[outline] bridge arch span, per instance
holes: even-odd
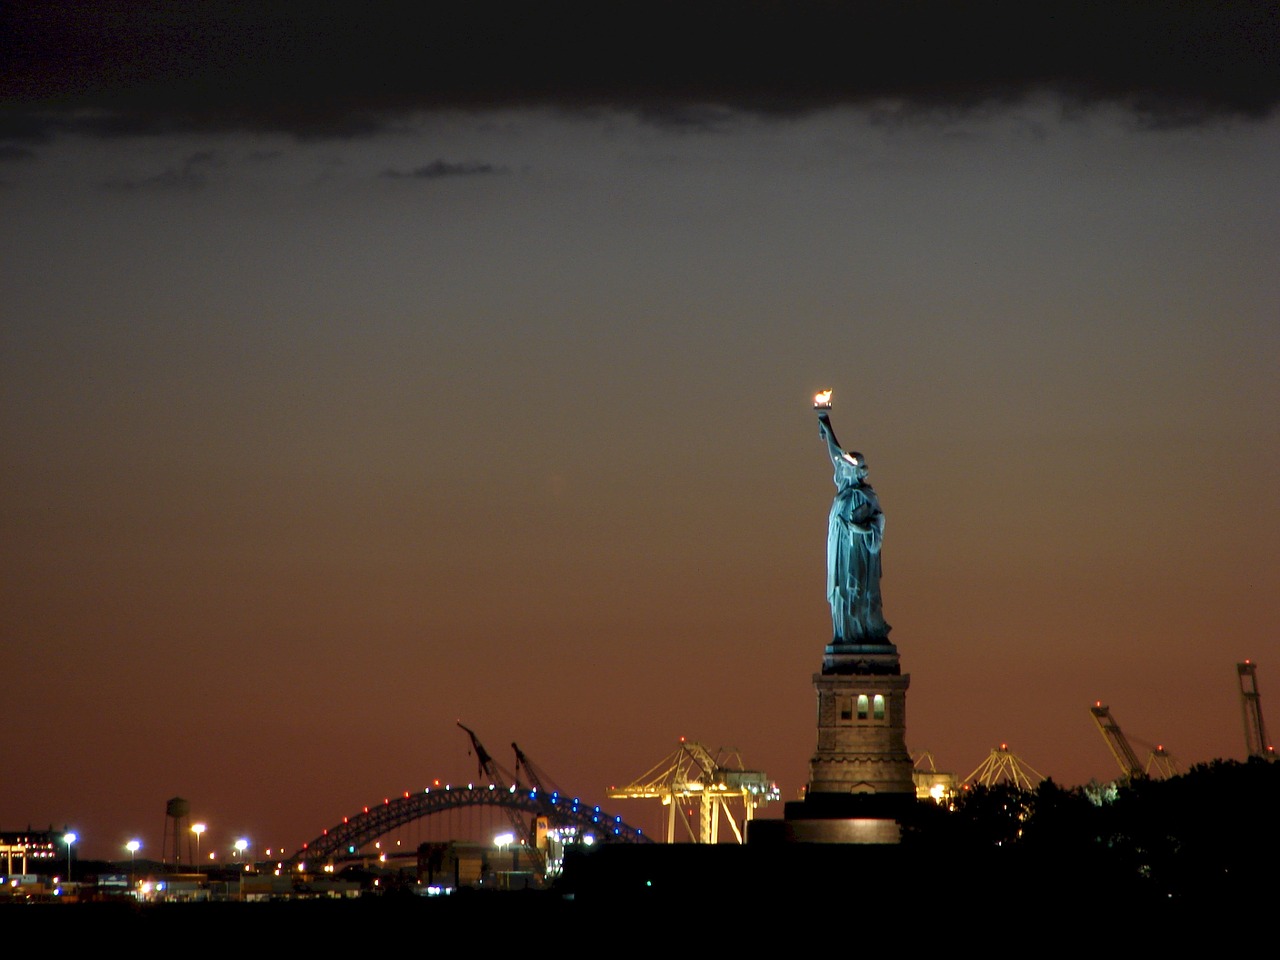
[[[375,840],[408,823],[446,811],[478,806],[498,807],[546,818],[552,827],[577,829],[579,835],[591,835],[596,842],[648,843],[652,839],[596,806],[582,804],[580,800],[518,787],[489,785],[445,786],[385,799],[382,804],[364,808],[362,812],[343,819],[297,851],[285,864],[292,869],[308,862],[325,863]]]

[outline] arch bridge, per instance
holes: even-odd
[[[471,807],[494,807],[503,809],[511,816],[526,814],[534,818],[545,817],[549,828],[565,830],[585,842],[621,843],[648,843],[652,839],[596,806],[582,804],[580,800],[517,785],[506,786],[490,783],[486,785],[446,786],[384,799],[383,804],[364,808],[360,813],[346,817],[297,851],[282,865],[292,870],[303,869],[307,863],[328,863],[354,853],[367,844],[411,822],[448,811]]]

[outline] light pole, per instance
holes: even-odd
[[[196,850],[195,863],[198,874],[200,871],[200,841],[202,834],[208,829],[204,822],[196,823],[191,826],[191,832],[195,834],[196,838]]]
[[[130,852],[131,858],[130,887],[132,892],[135,880],[135,865],[136,853],[141,847],[141,843],[138,839],[133,839],[126,844],[126,848]]]
[[[240,865],[238,870],[239,892],[240,901],[243,902],[244,898],[244,879],[245,873],[248,869],[248,865],[245,861],[245,854],[250,842],[245,838],[240,838],[235,841],[234,846],[240,861]]]
[[[76,833],[72,832],[67,832],[63,838],[67,846],[67,863],[68,867],[67,874],[67,882],[71,883],[72,865],[72,845],[77,841],[78,837]]]

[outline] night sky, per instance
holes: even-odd
[[[597,803],[688,739],[734,748],[796,798],[814,745],[814,674],[831,634],[823,564],[832,472],[809,404],[816,389],[834,388],[833,424],[844,446],[863,452],[886,515],[884,609],[909,674],[907,745],[963,778],[1002,741],[1039,772],[1069,786],[1119,774],[1087,708],[1101,698],[1144,757],[1160,742],[1184,765],[1245,753],[1235,662],[1257,660],[1263,711],[1280,725],[1280,216],[1280,6],[1259,2],[583,2],[305,5],[137,3],[3,4],[0,16],[0,623],[7,680],[0,829],[70,825],[84,836],[82,856],[118,857],[134,835],[158,855],[165,800],[183,795],[219,849],[237,836],[292,850],[365,803],[475,772],[459,718],[507,765],[511,739],[567,790]]]

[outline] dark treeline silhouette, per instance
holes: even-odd
[[[1280,789],[1280,765],[1257,759],[1244,762],[1219,760],[1195,766],[1185,775],[1163,780],[1138,778],[1126,783],[1065,788],[1047,779],[1032,791],[1005,784],[964,790],[951,809],[922,805],[908,824],[904,844],[948,856],[959,868],[957,876],[964,879],[966,863],[997,889],[1006,887],[1015,876],[1028,885],[1014,892],[1019,898],[1036,898],[1053,891],[1074,899],[1084,891],[1146,901],[1174,900],[1195,906],[1261,900],[1280,861],[1280,833],[1276,821],[1276,798]]]

